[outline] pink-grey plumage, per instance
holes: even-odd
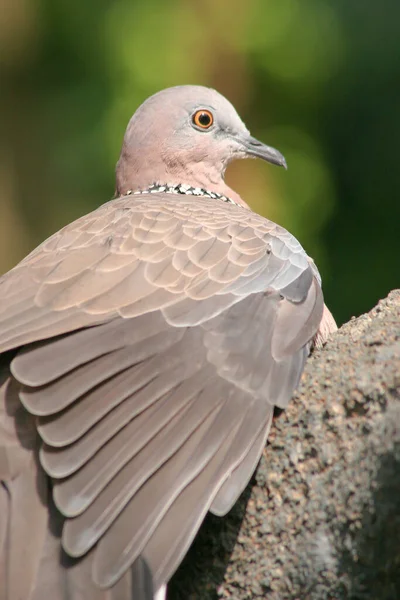
[[[183,86],[165,90],[146,100],[129,122],[117,170],[117,198],[54,234],[0,280],[0,549],[0,600],[97,600],[160,599],[208,510],[221,516],[229,511],[250,478],[266,442],[274,406],[285,407],[297,385],[312,343],[321,343],[336,326],[324,304],[318,271],[295,238],[282,228],[254,213],[224,181],[225,166],[233,159],[256,156],[285,167],[283,155],[252,138],[231,104],[214,90],[196,86]]]

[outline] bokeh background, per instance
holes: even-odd
[[[400,283],[399,248],[400,226],[400,0],[138,0],[0,0],[0,273],[10,268],[39,242],[66,223],[113,197],[114,169],[126,123],[137,106],[152,93],[164,87],[184,83],[196,83],[215,87],[233,102],[253,134],[283,152],[290,168],[287,172],[258,161],[242,161],[231,166],[226,178],[254,209],[285,226],[297,236],[323,272],[325,297],[339,323],[368,309]]]

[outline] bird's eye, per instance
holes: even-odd
[[[214,120],[213,115],[210,111],[205,109],[202,109],[195,112],[192,118],[193,124],[202,129],[209,129],[212,125]]]

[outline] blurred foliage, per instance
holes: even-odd
[[[137,106],[152,93],[164,87],[184,83],[197,83],[215,87],[232,101],[254,135],[284,152],[290,168],[287,173],[256,160],[232,164],[226,177],[255,210],[281,223],[297,236],[322,270],[326,300],[340,322],[369,308],[399,282],[398,238],[400,233],[398,143],[400,128],[398,87],[400,80],[400,3],[396,0],[278,0],[83,0],[2,0],[0,23],[0,273],[8,269],[42,239],[65,224],[113,196],[113,172],[126,123]]]

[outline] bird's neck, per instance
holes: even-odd
[[[231,199],[236,204],[248,208],[248,206],[238,194],[226,184],[221,173],[210,164],[208,170],[203,170],[187,167],[184,172],[179,169],[174,169],[168,168],[164,165],[158,165],[156,169],[154,165],[150,164],[146,165],[142,163],[139,168],[135,168],[135,164],[131,157],[129,161],[121,158],[117,165],[116,174],[116,196],[129,195],[141,190],[147,190],[155,184],[162,186],[167,186],[171,187],[181,185],[193,188],[200,188]]]

